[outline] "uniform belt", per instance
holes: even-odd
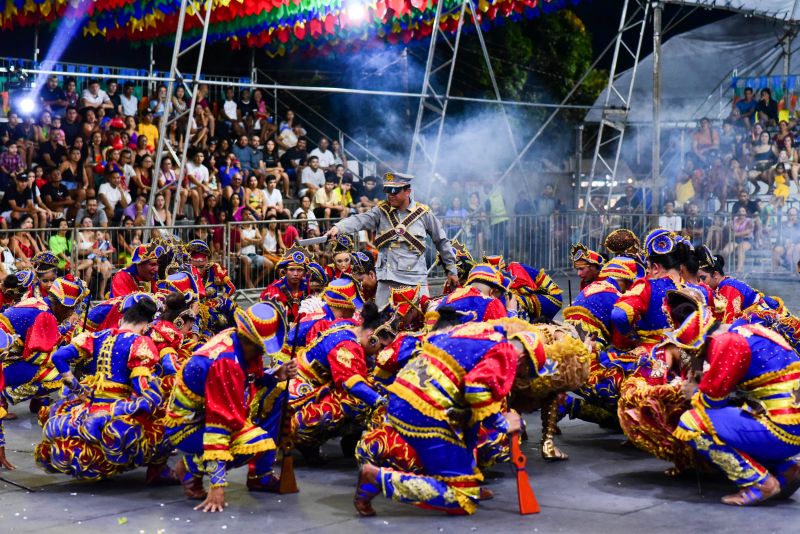
[[[425,252],[425,244],[408,232],[408,227],[419,219],[426,211],[425,206],[419,206],[405,217],[402,221],[398,220],[397,213],[382,206],[381,208],[389,220],[392,227],[376,238],[374,243],[376,247],[380,249],[389,242],[393,240],[402,240],[406,242],[421,255]]]

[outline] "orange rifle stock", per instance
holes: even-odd
[[[519,513],[522,515],[535,514],[540,512],[540,507],[529,481],[529,477],[526,471],[527,457],[522,453],[520,444],[521,438],[520,434],[510,435],[512,460],[515,467],[519,507]]]

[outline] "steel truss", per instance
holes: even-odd
[[[182,0],[176,29],[175,40],[167,84],[166,100],[164,104],[164,112],[159,123],[159,137],[157,147],[146,220],[146,226],[151,227],[154,221],[156,193],[175,186],[172,210],[172,222],[176,219],[191,136],[192,118],[197,101],[210,17],[213,7],[213,0],[205,0],[201,3]],[[184,112],[170,114],[171,100],[177,84],[182,84],[191,96],[191,103]],[[162,161],[167,152],[177,164],[174,170],[177,183],[167,183],[159,189],[159,181]],[[200,40],[184,40],[184,25],[187,12],[201,21],[203,30]],[[182,148],[174,146],[169,137],[169,128],[183,119],[186,123]],[[188,81],[180,69],[181,59],[196,48],[200,48],[195,62],[183,61],[194,66],[194,76]]]
[[[625,0],[621,13],[618,31],[615,38],[614,49],[607,90],[589,174],[586,180],[584,199],[584,210],[585,214],[581,223],[581,237],[585,236],[587,219],[591,214],[589,210],[591,198],[606,187],[607,203],[610,199],[613,188],[613,182],[616,178],[626,129],[629,107],[640,58],[641,47],[643,42],[650,4],[647,0],[642,3]],[[633,61],[632,74],[628,83],[620,85],[616,80],[621,72],[620,61]],[[630,15],[629,10],[631,2],[636,4]],[[583,186],[580,179],[577,186]]]

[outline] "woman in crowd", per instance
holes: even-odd
[[[150,191],[153,181],[153,176],[154,158],[149,153],[138,159],[138,164],[134,166],[135,174],[132,179],[131,188],[131,196],[134,197],[140,194],[144,194],[149,200]]]
[[[267,200],[263,189],[259,187],[259,179],[253,174],[248,177],[245,191],[246,205],[254,211],[257,220],[263,220],[266,218],[267,206]]]
[[[31,261],[35,255],[39,253],[41,250],[36,238],[31,234],[30,230],[33,229],[33,217],[29,214],[24,214],[16,221],[16,225],[21,231],[14,233],[10,241],[10,248],[12,253],[17,259],[17,267],[20,269],[31,269],[32,265]]]
[[[241,268],[246,288],[258,287],[265,276],[267,271],[271,271],[274,266],[263,256],[258,253],[257,247],[262,246],[263,238],[255,224],[255,213],[249,208],[243,208],[243,219],[246,224],[241,225],[239,229],[240,235],[240,247],[238,251],[238,255],[241,262]]]
[[[733,240],[726,245],[723,250],[723,254],[727,256],[736,255],[736,272],[742,273],[744,268],[746,254],[753,246],[755,227],[755,222],[747,213],[746,207],[742,206],[738,210],[732,222],[733,232]]]
[[[289,176],[284,170],[280,161],[280,157],[277,146],[274,140],[270,138],[265,141],[263,154],[264,158],[263,160],[266,167],[265,171],[266,175],[273,175],[277,177],[282,189],[284,198],[289,196]]]
[[[759,142],[752,148],[752,169],[749,173],[749,179],[758,193],[760,187],[758,182],[763,182],[767,184],[769,190],[772,186],[772,174],[771,170],[777,160],[768,132],[762,132],[759,138]]]
[[[172,225],[171,213],[167,208],[166,196],[160,192],[156,194],[154,201],[154,211],[153,224],[158,227],[168,227]]]
[[[197,104],[191,119],[192,128],[190,133],[191,137],[191,145],[205,149],[207,146],[209,132],[208,123],[209,125],[208,119],[201,105]]]

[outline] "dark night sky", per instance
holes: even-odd
[[[116,65],[147,68],[147,48],[132,48],[124,43],[106,43],[99,39],[76,37],[69,45],[62,60],[67,61]],[[621,0],[587,0],[572,8],[583,20],[592,36],[595,52],[599,53],[611,40],[619,23],[619,15],[622,4]],[[224,44],[210,46],[207,50],[206,70],[210,73],[244,73],[248,70],[250,54],[246,51],[232,54]],[[3,31],[0,41],[3,56],[20,57],[32,57],[33,43],[33,31],[29,29],[14,31]],[[721,11],[696,10],[664,38],[716,20],[728,15]],[[688,8],[668,5],[663,16],[665,28],[674,15],[678,18],[690,12]],[[159,68],[166,70],[169,64],[170,47],[164,46],[158,48],[157,60]],[[257,60],[261,66],[269,68],[286,69],[287,61],[271,61],[262,56]],[[49,44],[49,36],[40,31],[40,46],[43,58]],[[645,54],[650,52],[653,44],[649,32],[642,49]],[[610,53],[600,65],[607,68],[610,63]],[[322,62],[326,66],[330,67],[330,62]],[[312,60],[308,65],[318,63]]]

